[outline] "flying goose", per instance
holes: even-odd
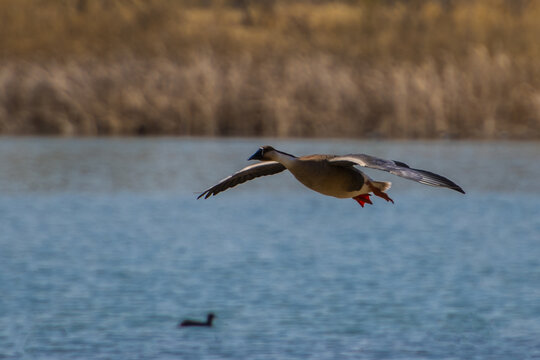
[[[198,199],[204,196],[205,199],[240,184],[257,177],[276,174],[287,169],[294,175],[297,180],[307,187],[324,195],[340,198],[354,198],[363,208],[365,203],[372,204],[369,192],[393,203],[395,202],[385,193],[391,186],[391,182],[375,181],[354,166],[360,166],[380,170],[424,184],[437,187],[445,187],[465,194],[462,188],[450,180],[440,175],[424,170],[411,168],[403,162],[387,160],[364,154],[334,155],[310,155],[299,157],[277,150],[270,146],[262,146],[247,160],[259,160],[260,162],[248,166],[225,178],[199,195]]]
[[[213,319],[216,317],[213,313],[208,313],[206,322],[204,322],[192,320],[186,319],[188,320],[184,320],[177,326],[180,327],[197,326],[201,327],[202,326],[211,327]]]

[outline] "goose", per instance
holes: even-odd
[[[389,202],[395,203],[385,192],[391,187],[391,182],[373,180],[367,175],[354,166],[358,166],[380,170],[427,185],[452,189],[461,193],[465,194],[464,190],[452,181],[442,176],[429,171],[411,168],[403,162],[387,160],[364,154],[333,155],[329,154],[319,154],[297,157],[267,145],[259,148],[248,160],[259,160],[259,162],[248,166],[225,178],[199,195],[197,199],[202,198],[206,199],[228,189],[257,177],[276,174],[286,170],[290,171],[297,180],[308,188],[324,195],[340,198],[351,198],[357,201],[363,208],[365,204],[373,204],[370,198],[370,193]]]
[[[180,327],[197,326],[201,327],[203,326],[207,327],[211,327],[212,325],[213,320],[216,316],[212,313],[207,314],[207,318],[206,322],[204,322],[192,320],[186,319],[188,320],[184,320],[177,326]]]

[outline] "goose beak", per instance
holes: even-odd
[[[262,149],[259,149],[258,151],[254,153],[251,157],[248,158],[248,160],[263,160],[262,153],[263,153]]]

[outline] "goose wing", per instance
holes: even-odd
[[[424,170],[411,168],[403,162],[387,160],[364,154],[351,154],[347,155],[334,157],[328,160],[332,164],[338,166],[351,166],[358,165],[364,167],[385,171],[395,175],[421,183],[427,185],[438,187],[445,187],[465,194],[464,190],[452,181],[440,175]]]
[[[219,193],[237,185],[261,176],[272,175],[281,172],[286,169],[282,164],[274,161],[263,161],[246,167],[220,181],[215,185],[201,193],[197,198],[198,199],[204,196],[205,199],[213,195],[217,195]]]

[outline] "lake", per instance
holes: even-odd
[[[524,359],[540,359],[540,143],[511,142],[404,142],[333,140],[217,139],[116,139],[1,138],[0,143],[0,359]],[[363,209],[354,200],[329,198],[303,188],[288,172],[254,180],[206,200],[196,200],[197,194],[248,163],[246,159],[265,143],[297,155],[316,153],[364,153],[400,161],[445,175],[464,188],[467,194],[425,186],[378,171],[366,171],[376,180],[391,180],[394,205],[377,198]],[[204,319],[209,311],[217,314],[213,328],[176,328],[181,318]]]

